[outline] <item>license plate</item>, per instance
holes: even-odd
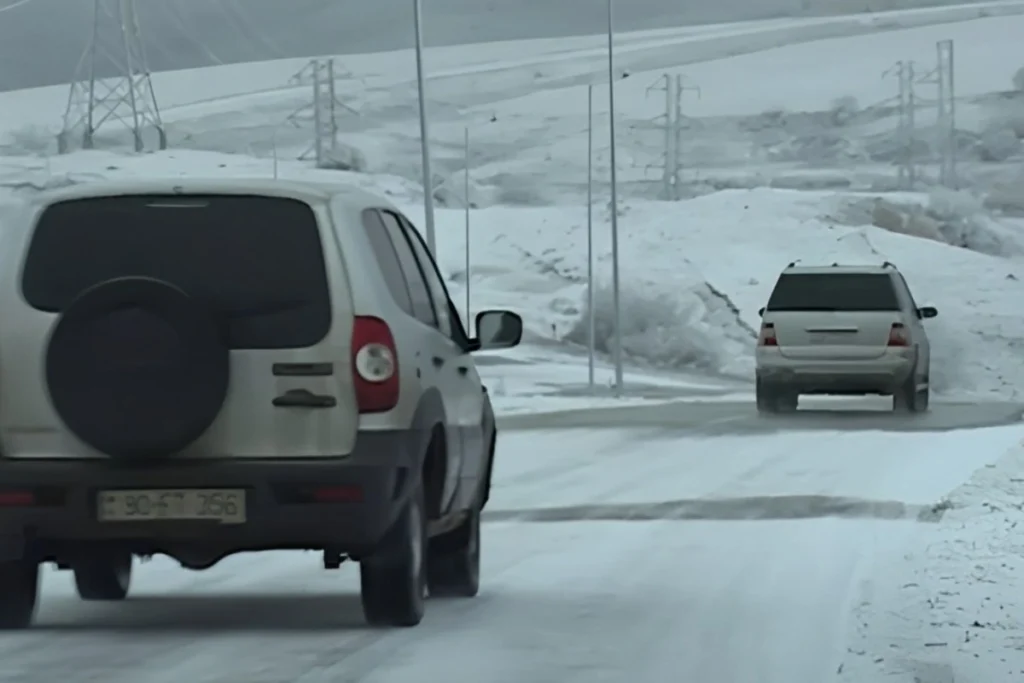
[[[850,339],[850,335],[841,333],[810,333],[810,342],[813,344],[839,344],[847,341]]]
[[[119,522],[177,520],[193,520],[217,522],[223,524],[241,524],[246,522],[246,493],[244,489],[182,489],[148,490],[101,490],[98,495],[98,519],[102,522]]]

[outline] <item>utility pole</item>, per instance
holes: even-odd
[[[413,14],[419,118],[421,143],[421,165],[424,193],[425,227],[425,237],[428,249],[436,258],[436,245],[434,199],[434,183],[431,168],[431,159],[429,143],[429,127],[426,106],[423,43],[423,21],[421,0],[413,0]]]
[[[94,149],[97,134],[107,123],[115,122],[131,132],[135,151],[140,152],[146,148],[144,133],[151,128],[155,132],[157,149],[166,149],[167,141],[154,92],[136,12],[134,0],[93,0],[94,13],[91,39],[76,68],[75,79],[70,88],[62,129],[57,137],[58,151],[62,154],[72,150],[78,137],[82,149]],[[109,78],[102,78],[99,70],[114,67],[115,73]]]
[[[614,51],[613,47],[614,23],[613,0],[607,0],[607,57],[609,96],[609,115],[611,210],[612,290],[613,297],[615,388],[615,396],[622,397],[624,390],[624,381],[621,314],[619,247],[616,145],[615,123],[614,74]]]

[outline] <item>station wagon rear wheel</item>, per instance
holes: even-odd
[[[39,590],[39,563],[22,560],[12,561],[0,562],[0,630],[18,630],[27,628],[31,625],[37,606]]]

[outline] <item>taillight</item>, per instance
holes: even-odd
[[[909,346],[909,337],[905,328],[902,323],[893,323],[890,330],[888,341],[888,346],[893,347],[904,347]]]
[[[764,323],[761,327],[758,342],[758,346],[762,346],[773,347],[778,346],[774,325],[771,323]]]
[[[35,504],[35,495],[30,491],[16,491],[8,490],[0,492],[0,506],[7,507],[14,507],[31,506]]]
[[[392,333],[384,321],[374,317],[355,317],[352,335],[352,365],[357,405],[360,413],[386,412],[396,406],[399,396],[399,372],[396,346]]]

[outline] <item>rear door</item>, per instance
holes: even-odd
[[[231,350],[230,389],[220,414],[208,432],[180,456],[200,458],[336,457],[350,452],[356,439],[357,417],[350,372],[351,304],[342,263],[333,239],[326,207],[287,197],[211,194],[133,195],[72,200],[56,204],[42,212],[25,256],[21,280],[23,300],[40,314],[30,324],[48,329],[64,309],[85,289],[110,279],[128,276],[153,277],[177,286],[214,312],[223,325],[224,340]],[[13,389],[4,386],[6,453],[13,457],[100,457],[67,434],[38,381]],[[16,338],[3,349],[5,364],[17,364],[38,377],[44,377],[45,349],[29,342],[43,337],[31,332]]]
[[[462,458],[458,468],[451,468],[449,474],[452,478],[459,477],[463,479],[462,491],[474,492],[479,478],[483,476],[487,446],[484,442],[483,426],[485,401],[482,382],[468,350],[468,336],[448,293],[442,274],[419,232],[405,217],[401,216],[403,228],[422,268],[429,286],[437,309],[446,311],[438,330],[443,335],[445,347],[453,354],[452,361],[440,369],[445,379],[445,385],[452,393],[451,400],[455,408],[449,414],[460,437]]]
[[[781,275],[770,297],[763,320],[774,325],[780,353],[787,358],[853,360],[877,358],[886,352],[892,324],[901,321],[901,307],[889,273],[794,272]]]
[[[432,384],[439,389],[445,410],[448,452],[448,464],[444,493],[442,497],[442,509],[446,509],[455,494],[463,460],[463,445],[458,422],[460,378],[457,371],[461,350],[449,339],[450,324],[448,307],[439,305],[431,284],[431,270],[417,257],[415,247],[399,215],[389,210],[379,210],[378,213],[393,243],[404,271],[417,308],[419,321],[429,329],[430,334],[424,335],[428,346],[421,351],[430,367]]]

